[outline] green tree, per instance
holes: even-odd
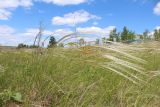
[[[136,36],[135,33],[136,32],[129,31],[127,36],[127,40],[134,40]]]
[[[106,44],[107,40],[104,36],[102,39],[102,43],[105,44]]]
[[[55,47],[57,43],[55,38],[53,37],[55,36],[51,36],[50,38],[48,47],[51,48],[51,47]]]
[[[121,40],[123,41],[134,40],[136,36],[135,33],[136,32],[129,31],[127,27],[124,27],[122,32],[121,35]]]
[[[137,35],[139,36],[139,38],[143,40],[144,38],[145,37],[141,34]]]
[[[156,41],[159,41],[160,39],[160,29],[158,30],[157,28],[154,32],[154,37]]]
[[[114,38],[117,39],[117,32],[116,28],[114,29],[110,32],[109,39],[110,41],[114,41]]]
[[[29,48],[38,48],[39,46],[34,45],[30,45]]]
[[[121,35],[120,37],[121,33],[119,31],[116,36],[116,41],[119,42],[121,41]]]
[[[16,48],[20,48],[18,49],[23,48],[29,48],[29,46],[25,44],[21,43],[17,45],[19,46]]]
[[[101,40],[97,39],[96,40],[95,44],[98,45],[99,45],[100,41]]]
[[[123,28],[123,30],[121,34],[121,40],[124,41],[128,40],[128,35],[129,31],[126,26]]]
[[[149,34],[149,31],[147,30],[145,30],[143,34],[143,38],[144,40],[149,39],[149,35],[148,37]]]
[[[85,42],[83,38],[82,37],[79,41],[79,45],[82,46],[86,43]]]

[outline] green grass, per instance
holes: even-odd
[[[34,107],[38,106],[51,107],[159,107],[160,105],[160,51],[158,45],[148,46],[145,44],[143,45],[133,45],[128,48],[123,48],[122,50],[132,56],[134,56],[134,59],[126,55],[112,50],[104,49],[103,47],[99,48],[90,47],[90,49],[63,49],[59,48],[47,50],[43,50],[43,54],[38,54],[34,52],[21,50],[13,51],[4,51],[0,52],[0,104],[7,107],[11,102],[24,107]],[[124,61],[127,61],[133,64],[139,65],[135,69],[143,68],[144,75],[131,68],[118,64],[111,59],[103,57],[107,54],[113,56]],[[9,95],[5,95],[6,90],[12,93],[21,93],[23,102],[19,103],[11,99]],[[133,79],[136,83],[119,74],[120,73],[119,72],[124,74],[131,79]],[[137,49],[142,48],[146,48],[148,49],[138,50],[139,51],[129,48],[133,47]],[[131,74],[142,80],[140,81],[130,75]],[[148,63],[143,63],[138,60],[144,60]],[[118,73],[113,72],[115,69]],[[113,69],[112,71],[109,67]]]

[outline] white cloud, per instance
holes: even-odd
[[[11,34],[15,32],[15,29],[6,25],[0,25],[0,34],[3,35]]]
[[[10,18],[12,13],[9,11],[2,9],[0,9],[0,20],[8,20],[6,19]]]
[[[2,9],[13,8],[17,8],[19,6],[25,7],[29,7],[33,5],[32,0],[0,0],[0,8]]]
[[[15,29],[6,25],[0,25],[0,32],[1,30],[0,35],[0,44],[2,44],[3,46],[3,44],[7,45],[12,44],[10,45],[14,45],[13,42],[15,42],[17,38],[16,38],[12,35],[17,31]]]
[[[157,26],[156,29],[159,30],[160,28],[160,26]]]
[[[33,5],[33,1],[31,0],[0,0],[0,20],[6,20],[10,18],[12,14],[12,11],[18,7],[21,7],[19,6],[23,7],[28,8]]]
[[[92,19],[99,19],[101,18],[95,15],[93,15],[84,10],[77,10],[79,11],[74,11],[76,12],[66,14],[62,17],[59,16],[53,17],[52,22],[54,25],[67,25],[72,26],[76,24],[84,23]]]
[[[64,36],[72,33],[74,32],[69,29],[58,29],[54,31],[54,35],[60,36]]]
[[[9,26],[5,25],[0,25],[0,44],[4,45],[13,46],[17,46],[19,43],[30,44],[30,45],[33,44],[35,38],[39,31],[37,28],[29,28],[27,29],[23,32],[17,32],[16,29],[13,28]],[[43,35],[42,39],[43,39],[52,34],[54,34],[54,37],[59,38],[71,33],[74,33],[69,29],[57,29],[53,31],[47,30],[46,29],[43,33]]]
[[[77,5],[83,3],[88,2],[88,0],[39,0],[47,3],[52,3],[58,5],[64,6],[67,5]]]
[[[19,44],[20,43],[33,44],[34,39],[37,33],[38,33],[38,29],[26,29],[26,31],[24,32],[18,32],[13,28],[9,26],[5,25],[0,25],[0,32],[1,30],[0,35],[0,44],[5,45],[10,45],[15,46]],[[48,31],[43,32],[48,34]]]
[[[94,26],[92,27],[78,28],[77,31],[84,34],[90,34],[102,36],[108,36],[113,29],[117,27],[113,26],[110,26],[105,28],[95,27]]]
[[[28,8],[33,5],[33,1],[31,0],[19,0],[19,6],[20,6]]]
[[[98,38],[96,37],[84,37],[84,40],[87,42],[94,41]]]
[[[60,6],[71,5],[76,5],[87,2],[92,1],[90,0],[0,0],[0,20],[7,20],[11,17],[12,13],[12,11],[19,7],[30,8],[33,4],[35,2],[39,2],[37,1],[48,3],[52,3],[56,5],[62,5]]]
[[[156,26],[152,31],[150,31],[148,35],[153,39],[154,39],[154,34],[155,30],[159,30],[160,28],[160,26]]]
[[[159,15],[160,15],[160,2],[158,2],[156,6],[154,8],[154,14]]]
[[[5,25],[0,25],[0,44],[5,45],[9,45],[16,46],[20,43],[31,44],[29,45],[33,44],[35,37],[39,31],[39,30],[35,28],[31,28],[27,29],[23,32],[17,32],[16,29],[13,28],[9,26]],[[95,38],[103,37],[103,36],[107,37],[111,31],[112,30],[116,27],[114,26],[110,26],[105,28],[95,27],[89,27],[81,28],[77,28],[77,32],[81,34],[78,36],[80,36],[84,37],[87,41],[91,41],[97,39]],[[73,33],[74,32],[70,29],[55,29],[57,30],[49,31],[51,30],[46,30],[43,32],[43,36],[42,39],[43,39],[52,34],[55,34],[53,35],[57,40],[66,35],[69,34]],[[46,43],[48,42],[47,40]]]
[[[105,38],[109,37],[110,32],[115,28],[117,27],[113,26],[109,26],[105,28],[96,27],[92,26],[93,27],[86,27],[82,28],[81,26],[81,28],[77,28],[77,31],[79,35],[77,36],[81,36],[76,39],[84,38],[84,40],[89,42],[90,41],[94,41],[98,38],[107,37]],[[72,40],[75,41],[75,39]]]
[[[93,22],[94,27],[95,26],[99,24],[98,22]]]
[[[21,34],[24,35],[32,37],[35,37],[36,35],[37,33],[38,35],[39,29],[33,28],[28,28],[30,29],[26,29],[25,33]],[[52,33],[52,32],[48,30],[44,30],[43,35],[51,35]]]
[[[43,35],[46,36],[53,35],[57,37],[58,36],[63,36],[73,33],[70,29],[57,29],[52,31],[48,30],[44,30]],[[29,37],[35,37],[36,35],[37,33],[38,35],[39,29],[34,28],[30,28],[26,30],[25,33],[24,33],[21,35],[25,35]]]

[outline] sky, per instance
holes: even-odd
[[[107,37],[111,31],[115,28],[119,31],[122,31],[123,27],[126,26],[131,30],[139,34],[143,33],[147,28],[151,33],[155,29],[160,27],[160,0],[0,0],[0,45],[16,46],[20,43],[33,44],[34,39],[38,31],[39,23],[42,22],[44,29],[44,38],[48,35],[54,34],[54,35],[57,40],[66,35],[74,32],[76,27],[77,31],[88,35],[84,37],[86,41],[92,41],[98,38]]]

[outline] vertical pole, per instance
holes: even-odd
[[[42,22],[40,22],[39,32],[38,39],[38,47],[40,47],[40,44],[42,36],[43,29],[42,26]]]

